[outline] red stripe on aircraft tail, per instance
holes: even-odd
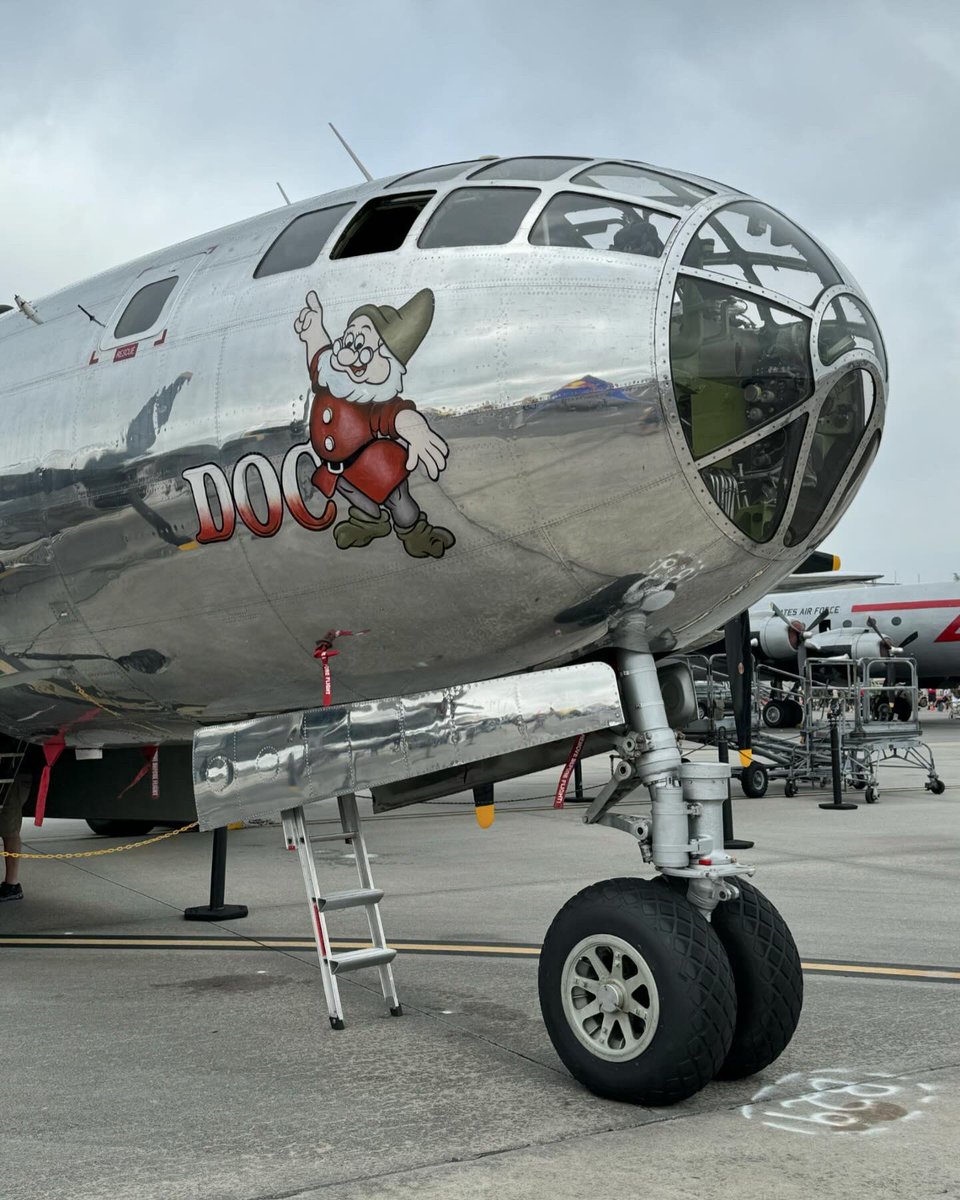
[[[960,613],[935,639],[935,643],[956,642],[960,642]]]

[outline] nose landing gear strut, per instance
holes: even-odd
[[[542,1013],[550,1039],[570,1073],[597,1095],[647,1105],[669,1105],[690,1097],[714,1078],[736,1079],[763,1069],[780,1055],[795,1031],[802,1005],[802,973],[795,943],[782,917],[766,897],[741,877],[754,871],[732,860],[723,849],[722,805],[728,789],[729,765],[682,763],[675,736],[668,723],[654,663],[650,653],[622,651],[618,665],[621,694],[632,732],[622,738],[614,777],[593,803],[583,820],[616,828],[635,836],[643,857],[661,872],[656,879],[618,878],[591,885],[567,902],[550,925],[540,957],[539,988]],[[640,785],[647,785],[652,800],[649,817],[609,810]]]

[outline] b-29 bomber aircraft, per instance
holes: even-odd
[[[541,155],[456,162],[375,181],[288,206],[139,259],[0,315],[0,383],[5,431],[0,468],[0,728],[40,756],[37,808],[61,812],[114,757],[139,747],[187,762],[198,814],[207,828],[252,815],[281,815],[295,845],[305,803],[336,796],[347,813],[356,789],[370,787],[378,811],[569,761],[573,745],[616,754],[614,775],[584,815],[632,836],[658,877],[609,879],[576,895],[553,920],[540,957],[540,1002],[552,1044],[575,1077],[598,1094],[646,1104],[674,1104],[710,1082],[758,1072],[782,1052],[799,1018],[802,984],[796,947],[782,918],[724,850],[720,812],[730,768],[682,762],[675,734],[696,702],[689,671],[675,656],[743,612],[809,555],[850,504],[879,446],[888,383],[884,345],[864,294],[838,259],[779,211],[722,183],[633,161]],[[325,940],[325,898],[302,856],[332,1025],[344,1025],[335,975],[355,965],[376,965],[390,1009],[399,1013],[387,948],[336,957]],[[561,404],[554,398],[581,380],[616,404]],[[644,785],[651,805],[636,814],[622,804]],[[119,804],[99,817],[129,815],[133,789]],[[378,912],[369,886],[352,900]]]

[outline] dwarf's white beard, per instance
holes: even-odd
[[[332,351],[328,348],[319,357],[317,368],[317,382],[334,396],[346,400],[351,403],[375,402],[386,402],[395,398],[401,392],[405,371],[404,366],[391,354],[384,347],[380,353],[389,360],[390,372],[385,382],[377,384],[356,380],[347,372],[337,369],[332,362]]]

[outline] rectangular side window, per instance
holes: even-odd
[[[324,245],[336,227],[352,206],[346,204],[329,208],[304,213],[297,217],[281,232],[268,249],[254,272],[254,279],[309,267],[317,260]]]
[[[157,322],[165,304],[178,281],[179,276],[172,276],[146,285],[135,293],[128,303],[114,331],[114,337],[118,339],[128,338],[153,327]]]
[[[539,194],[537,189],[498,187],[475,187],[455,190],[445,198],[431,217],[417,244],[422,248],[502,245],[513,239],[524,217]]]
[[[435,192],[415,194],[381,196],[374,199],[364,206],[354,217],[332,251],[330,257],[336,259],[394,251],[401,246],[417,218]]]
[[[576,193],[560,193],[551,200],[534,226],[529,240],[534,245],[572,247],[601,250],[610,250],[655,258],[661,256],[666,242],[678,221],[664,214],[614,199],[607,200]]]

